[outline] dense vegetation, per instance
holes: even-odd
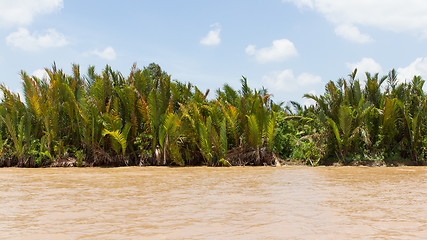
[[[2,165],[38,166],[67,164],[74,159],[73,165],[114,166],[123,165],[203,165],[215,166],[222,165],[271,164],[276,112],[280,110],[279,106],[274,104],[265,90],[258,91],[249,88],[245,78],[241,79],[242,89],[238,92],[227,85],[216,91],[216,100],[208,100],[208,91],[204,93],[191,84],[175,81],[155,63],[143,69],[139,69],[134,65],[127,79],[118,72],[112,70],[108,65],[100,75],[95,73],[94,67],[89,68],[86,76],[82,77],[78,66],[74,64],[71,77],[66,75],[54,65],[51,70],[46,69],[48,76],[47,80],[21,73],[25,99],[25,103],[21,101],[20,96],[1,86],[3,97],[0,107],[1,159]]]
[[[398,83],[395,70],[390,71],[388,75],[381,77],[377,74],[373,75],[366,73],[367,80],[362,88],[360,81],[356,77],[357,69],[346,78],[335,82],[331,81],[326,85],[324,94],[317,97],[307,93],[304,97],[314,100],[315,105],[307,108],[293,102],[296,112],[292,113],[287,117],[278,117],[278,130],[275,143],[281,156],[293,158],[303,158],[310,164],[331,164],[337,162],[343,164],[394,165],[398,164],[425,165],[427,154],[427,128],[426,121],[427,113],[426,96],[423,90],[424,81],[417,75],[408,83]]]
[[[336,163],[347,164],[395,164],[425,164],[427,143],[426,130],[426,96],[422,89],[424,82],[420,77],[416,77],[409,83],[397,83],[395,70],[383,78],[366,73],[368,79],[363,88],[356,78],[356,70],[351,74],[349,80],[341,79],[327,84],[325,94],[320,96],[305,95],[315,101],[315,105],[307,107],[291,101],[291,106],[284,107],[273,102],[266,89],[257,90],[249,88],[246,78],[241,78],[241,89],[237,91],[226,84],[216,91],[214,100],[208,98],[209,91],[203,92],[193,85],[174,80],[155,63],[141,69],[133,66],[128,78],[107,66],[101,74],[96,73],[94,67],[90,67],[85,76],[81,76],[79,66],[73,65],[71,77],[55,66],[46,70],[49,79],[40,79],[22,72],[24,103],[18,94],[12,92],[4,85],[0,86],[3,93],[0,105],[0,165],[33,167],[74,165],[79,166],[166,165],[204,165],[213,166],[274,164],[277,155],[284,159],[299,159],[311,165]]]

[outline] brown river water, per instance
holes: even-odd
[[[177,168],[157,167],[127,167],[123,168],[60,168],[30,169],[8,168],[0,169],[0,239],[427,239],[427,167],[370,168],[366,167],[284,167],[280,168],[266,167],[242,167],[220,168],[196,167]]]

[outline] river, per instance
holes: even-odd
[[[35,169],[5,168],[0,170],[0,239],[425,239],[427,235],[427,167],[377,167],[373,168],[365,167],[242,167],[220,168],[196,167],[175,168],[161,167],[126,167],[122,168],[43,168]]]

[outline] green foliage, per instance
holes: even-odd
[[[273,152],[276,127],[276,111],[280,111],[280,106],[273,103],[266,89],[257,90],[250,88],[246,77],[241,78],[242,89],[236,91],[227,84],[221,89],[217,89],[217,99],[208,100],[209,91],[203,92],[189,83],[184,83],[174,80],[156,64],[152,63],[147,67],[140,69],[134,64],[128,77],[124,77],[107,65],[100,74],[96,73],[94,67],[89,67],[86,76],[82,76],[78,65],[72,65],[72,74],[68,76],[54,64],[51,69],[45,69],[49,79],[39,79],[21,72],[24,88],[25,104],[5,87],[1,89],[4,94],[0,108],[0,115],[2,126],[0,133],[7,138],[0,143],[13,143],[5,150],[14,149],[14,155],[22,165],[27,157],[34,160],[36,165],[42,165],[67,156],[71,151],[77,159],[77,165],[81,166],[84,159],[87,163],[108,164],[118,155],[134,164],[153,165],[164,165],[175,164],[179,165],[194,164],[218,165],[221,159],[227,162],[227,154],[234,149],[246,149],[257,152],[257,160],[261,159],[261,149]]]
[[[226,159],[221,158],[218,162],[220,166],[226,167],[230,167],[231,165]]]
[[[77,165],[81,166],[84,160],[87,164],[136,165],[205,165],[216,166],[239,162],[260,165],[274,153],[282,158],[292,158],[306,161],[310,165],[325,164],[338,161],[349,165],[352,161],[396,163],[402,161],[425,165],[427,152],[427,99],[423,90],[424,80],[417,76],[405,83],[397,82],[396,71],[392,70],[388,75],[382,77],[377,74],[366,73],[366,83],[362,85],[356,77],[357,69],[346,78],[328,82],[322,95],[305,94],[305,97],[314,101],[315,105],[303,106],[295,101],[284,107],[274,102],[266,89],[251,89],[245,76],[240,81],[242,89],[236,90],[227,84],[215,91],[217,97],[213,99],[208,98],[209,90],[202,91],[191,84],[174,80],[156,64],[152,63],[147,67],[140,69],[134,64],[129,75],[125,77],[107,65],[99,75],[93,67],[89,67],[86,75],[81,75],[79,65],[72,65],[72,75],[67,75],[54,64],[51,69],[45,68],[48,79],[40,79],[22,72],[24,100],[1,84],[0,89],[3,93],[0,105],[0,158],[10,158],[12,165],[27,166],[42,166],[68,156],[77,157]],[[236,154],[256,158],[242,161]]]
[[[356,69],[350,76],[350,80],[340,79],[335,83],[330,81],[326,86],[326,93],[320,96],[304,95],[316,102],[315,108],[312,109],[314,118],[319,125],[318,132],[324,136],[323,142],[326,146],[324,159],[336,158],[345,164],[357,161],[375,162],[382,161],[389,162],[387,158],[402,159],[408,158],[412,160],[412,164],[421,164],[425,158],[423,154],[423,139],[426,133],[425,123],[426,113],[426,98],[422,88],[424,81],[419,77],[414,77],[411,83],[397,83],[396,73],[393,69],[388,75],[380,78],[378,74],[373,75],[366,73],[367,80],[364,89],[360,88],[359,80],[355,79]],[[389,83],[384,93],[381,87],[384,82]]]
[[[41,141],[37,139],[32,140],[28,149],[28,153],[30,158],[33,160],[35,165],[38,166],[42,166],[51,163],[53,160],[53,158],[49,151],[46,150],[45,141],[46,138],[42,138]]]
[[[122,155],[125,156],[125,154],[127,147],[127,136],[129,132],[131,126],[130,123],[126,123],[126,124],[121,131],[119,129],[113,130],[115,131],[104,129],[102,133],[103,136],[110,135],[116,142],[120,144]],[[118,145],[113,145],[113,149],[114,149],[116,153],[120,153],[120,151],[118,147],[115,147]]]
[[[138,156],[141,160],[141,163],[145,162],[145,160],[148,160],[152,155],[151,146],[152,136],[148,134],[140,133],[136,138],[134,142],[134,143],[137,147],[139,151]]]
[[[309,140],[303,140],[298,142],[293,151],[291,157],[293,159],[304,160],[308,165],[313,166],[317,166],[320,161],[322,156],[321,154],[321,150],[317,147],[313,141]]]
[[[292,120],[287,120],[285,112],[281,111],[277,115],[276,129],[274,133],[273,150],[275,152],[282,158],[290,158],[294,148],[298,139],[297,136],[298,130],[295,126],[296,122]]]
[[[248,140],[252,147],[257,148],[261,143],[261,132],[260,127],[258,124],[258,122],[255,115],[250,115],[252,116],[247,116],[248,120]]]
[[[227,123],[226,119],[223,119],[220,126],[220,144],[221,148],[220,151],[220,155],[223,156],[225,155],[228,148],[227,132],[226,121]]]
[[[76,150],[75,153],[76,161],[76,165],[77,167],[81,167],[83,166],[83,162],[86,158],[86,154],[82,151],[84,150]]]

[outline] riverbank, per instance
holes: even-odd
[[[232,165],[228,160],[224,159],[220,161],[223,164],[215,166],[208,166],[211,167],[227,167],[250,166],[269,166],[273,167],[290,166],[330,166],[334,167],[351,166],[382,167],[393,167],[416,166],[425,166],[427,165],[424,161],[423,164],[415,164],[409,160],[405,161],[399,160],[401,161],[362,161],[358,160],[350,161],[345,164],[337,161],[331,161],[331,164],[314,164],[308,163],[304,160],[292,159],[282,159],[277,157],[271,159],[266,163],[260,165],[256,165],[251,162],[248,164],[236,164],[235,160]],[[39,166],[29,165],[22,165],[20,166],[16,164],[12,165],[10,161],[4,161],[0,162],[0,167],[36,168],[66,168],[81,167],[85,168],[96,167],[119,167],[136,166],[143,167],[158,166],[179,167],[183,167],[178,165],[148,165],[140,164],[130,165],[123,161],[113,163],[103,164],[89,163],[85,161],[78,161],[78,159],[73,157],[58,159],[51,163]],[[186,167],[194,167],[205,166],[207,165],[187,165]]]

